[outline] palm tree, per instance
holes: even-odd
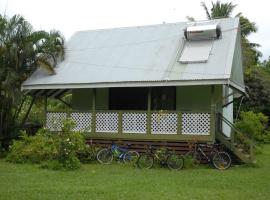
[[[217,3],[212,2],[212,7],[210,11],[209,10],[206,5],[205,2],[201,2],[201,5],[204,9],[206,13],[208,19],[224,18],[230,17],[233,11],[236,6],[230,2],[231,3],[222,3],[219,1],[215,2]]]
[[[16,121],[13,115],[17,112],[22,96],[20,89],[22,83],[36,68],[40,67],[47,71],[50,75],[55,73],[54,68],[59,60],[64,59],[64,39],[58,31],[53,31],[49,32],[43,31],[34,31],[30,23],[26,21],[21,15],[15,15],[9,19],[0,15],[0,98],[0,140],[8,137],[16,123]]]
[[[247,36],[258,31],[255,23],[249,21],[249,19],[243,16],[242,13],[238,13],[235,17],[239,17],[240,21],[241,34],[242,38],[241,39],[243,54],[243,64],[246,69],[252,66],[256,65],[257,62],[261,54],[256,48],[260,46],[259,45],[254,43],[250,43],[248,39],[247,40]],[[231,17],[233,11],[236,6],[236,5],[231,2],[227,3],[222,3],[219,1],[214,2],[216,3],[212,2],[212,6],[210,10],[206,5],[205,2],[201,2],[201,5],[205,11],[207,18],[207,19],[212,20],[210,19],[224,18]]]

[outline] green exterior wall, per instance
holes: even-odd
[[[93,89],[75,89],[73,90],[72,91],[72,108],[75,110],[92,110],[92,101]],[[97,89],[96,90],[96,110],[107,110],[108,108],[108,89],[106,88],[99,88]]]
[[[210,110],[211,104],[211,86],[206,85],[208,86],[187,86],[177,87],[176,90],[176,110],[192,111],[201,110]]]
[[[186,86],[176,87],[176,110],[193,111],[204,110],[210,110],[211,104],[216,105],[217,110],[221,111],[222,95],[222,86],[217,85],[215,86],[205,85],[207,86]],[[93,89],[74,89],[72,92],[72,105],[74,110],[92,110],[92,101]],[[96,110],[108,110],[109,106],[109,88],[96,88]]]
[[[219,112],[222,113],[223,97],[223,85],[216,85],[214,86],[213,87],[213,93],[212,100],[212,104],[216,106],[215,110],[217,111],[215,112]]]
[[[99,88],[97,89],[96,90],[96,110],[108,110],[109,108],[109,92],[108,88]]]
[[[92,108],[92,101],[93,89],[76,89],[72,90],[72,108],[75,110],[91,110]]]

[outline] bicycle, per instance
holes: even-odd
[[[139,156],[139,153],[136,151],[132,151],[128,150],[130,145],[128,145],[128,148],[122,148],[113,143],[111,146],[112,147],[101,149],[97,154],[97,159],[99,163],[104,164],[111,164],[114,159],[118,159],[116,160],[126,163],[124,164],[131,163],[135,164]]]
[[[207,145],[209,144],[201,144],[195,143],[193,149],[194,150],[189,151],[185,156],[185,158],[190,157],[191,157],[193,166],[197,167],[198,166],[200,165],[202,158],[205,158],[206,160],[209,164],[217,169],[222,170],[228,169],[231,165],[231,158],[229,154],[227,152],[223,151],[219,151],[219,149],[221,145],[219,144]],[[207,147],[211,149],[210,155],[208,156],[204,150],[203,151],[203,147]]]
[[[153,150],[152,146],[150,146],[146,153],[140,155],[137,161],[137,166],[140,168],[144,168],[149,169],[153,167],[154,161],[155,159],[159,161],[162,166],[167,166],[169,169],[174,170],[178,170],[182,169],[184,164],[184,160],[182,156],[177,154],[166,148],[160,153],[158,150],[156,151]]]

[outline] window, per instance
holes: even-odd
[[[176,106],[176,87],[153,87],[152,90],[152,96],[151,109],[154,110],[175,110]]]
[[[110,88],[109,91],[109,109],[112,110],[147,110],[147,103],[148,89],[146,88],[137,88],[132,87],[128,88]]]

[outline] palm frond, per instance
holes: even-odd
[[[39,58],[37,61],[37,62],[42,69],[46,71],[49,75],[53,75],[56,74],[55,70],[54,69],[49,62],[48,62],[44,59]]]
[[[236,4],[232,4],[232,2],[228,3],[222,3],[219,1],[214,2],[216,3],[212,2],[211,14],[211,18],[213,19],[220,18],[225,18],[230,17],[234,9],[237,5]]]
[[[208,8],[207,7],[205,3],[206,2],[201,2],[201,5],[204,9],[208,20],[209,18],[209,20],[212,19],[211,15]]]
[[[195,18],[190,16],[186,16],[186,19],[191,22],[194,22],[195,20]]]

